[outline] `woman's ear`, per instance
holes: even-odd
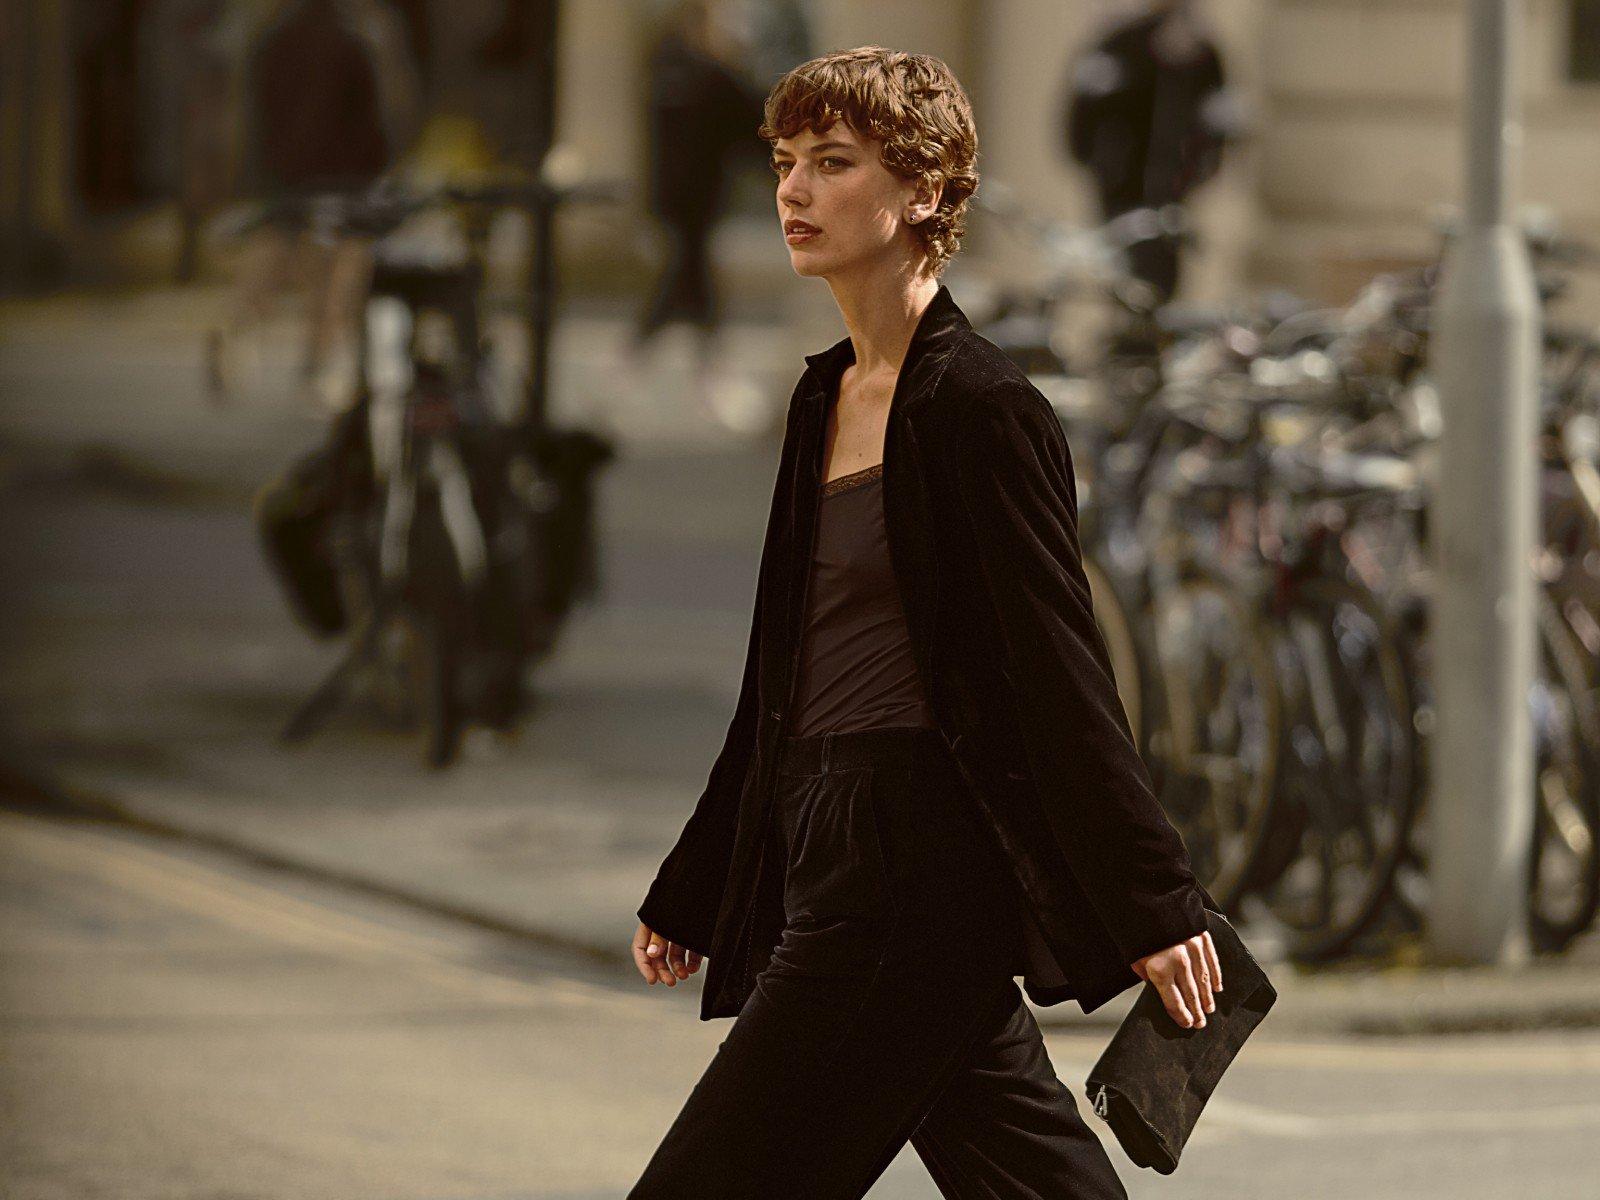
[[[942,195],[943,180],[931,180],[924,176],[918,183],[906,216],[908,222],[917,223],[928,218],[936,211]]]

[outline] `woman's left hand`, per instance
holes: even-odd
[[[1214,993],[1223,988],[1220,964],[1210,931],[1205,932],[1133,962],[1132,968],[1140,977],[1156,987],[1168,1012],[1177,1024],[1185,1028],[1204,1028],[1206,1014],[1215,1010]]]

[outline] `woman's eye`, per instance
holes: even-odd
[[[847,167],[851,165],[849,160],[831,156],[820,160],[824,166],[832,164],[841,168]],[[773,171],[778,174],[782,174],[786,168],[791,167],[793,163],[786,161],[769,160]]]

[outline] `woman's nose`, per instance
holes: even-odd
[[[798,172],[792,168],[780,182],[777,191],[778,198],[786,202],[804,201],[806,193],[804,188],[798,180]]]

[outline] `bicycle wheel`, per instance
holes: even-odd
[[[1155,599],[1153,624],[1160,678],[1163,805],[1184,838],[1196,873],[1223,909],[1232,910],[1253,874],[1274,804],[1280,724],[1280,697],[1267,642],[1250,607],[1233,581],[1197,568],[1178,584],[1161,590]]]
[[[427,614],[419,624],[422,635],[419,651],[419,673],[424,729],[424,761],[430,768],[442,768],[452,764],[459,751],[462,733],[461,713],[456,694],[457,651],[444,623],[437,614]]]
[[[1117,689],[1137,745],[1144,751],[1147,744],[1145,723],[1148,664],[1140,649],[1129,612],[1112,578],[1099,564],[1092,552],[1085,552],[1081,561],[1090,586],[1094,616],[1106,645]]]
[[[406,601],[415,638],[411,648],[412,677],[415,682],[416,709],[422,718],[425,764],[436,769],[449,765],[458,754],[463,728],[463,709],[460,693],[461,662],[467,624],[466,603],[460,573],[436,486],[425,484],[419,488],[410,531],[409,570]]]
[[[1586,656],[1548,588],[1541,588],[1538,598],[1541,669],[1532,691],[1535,752],[1534,825],[1530,844],[1528,929],[1532,947],[1543,952],[1559,952],[1591,926],[1600,907],[1600,717],[1591,687]]]
[[[1283,928],[1289,953],[1303,960],[1327,959],[1344,951],[1369,926],[1389,894],[1399,862],[1407,850],[1418,806],[1420,750],[1412,720],[1411,678],[1403,644],[1382,605],[1367,589],[1343,579],[1307,580],[1280,626],[1273,650],[1285,691],[1280,800],[1251,886]]]
[[[412,615],[403,610],[392,613],[382,624],[375,636],[373,663],[366,673],[366,699],[371,713],[383,727],[395,732],[412,733],[418,728],[422,717],[417,703],[422,692],[417,677],[421,638]]]

